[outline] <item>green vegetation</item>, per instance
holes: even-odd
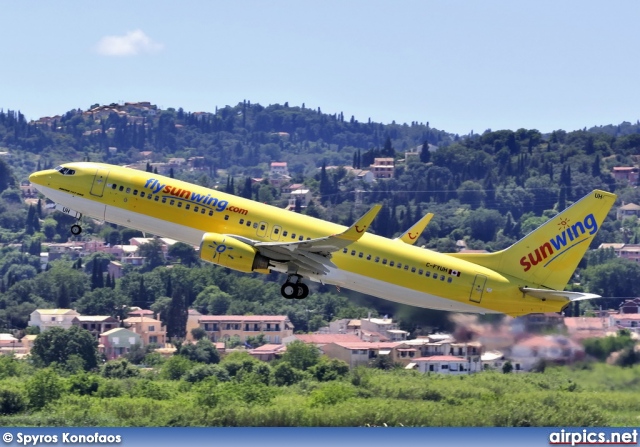
[[[385,424],[389,426],[633,426],[640,411],[640,365],[627,369],[597,363],[582,369],[563,367],[546,368],[545,373],[511,374],[489,371],[467,376],[444,376],[394,369],[387,371],[363,368],[348,372],[345,365],[323,359],[306,371],[299,370],[283,359],[272,366],[253,359],[246,354],[232,354],[217,364],[194,363],[177,354],[158,369],[140,370],[124,361],[109,362],[102,367],[102,373],[70,373],[49,368],[32,371],[30,366],[8,357],[18,373],[3,379],[0,388],[0,425],[8,426],[379,426]],[[317,366],[334,364],[334,376],[328,382],[322,379],[328,370]]]

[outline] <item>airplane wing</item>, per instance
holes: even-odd
[[[426,227],[434,215],[433,213],[427,213],[427,214],[400,236],[393,240],[399,240],[405,243],[412,245],[417,241],[419,237]]]
[[[381,205],[376,205],[365,214],[346,230],[342,233],[324,237],[301,241],[291,242],[261,242],[235,235],[227,235],[255,247],[263,255],[279,263],[286,264],[304,273],[324,274],[328,273],[330,267],[336,267],[330,260],[331,254],[344,248],[360,239],[368,229],[381,208]]]
[[[521,287],[520,290],[525,294],[542,300],[559,301],[576,301],[589,299],[600,298],[601,296],[595,294],[579,292],[566,291],[543,289],[538,289],[525,287]]]

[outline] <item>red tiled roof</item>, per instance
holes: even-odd
[[[255,354],[261,353],[278,352],[286,349],[286,346],[281,344],[266,344],[264,345],[251,350],[250,353],[257,353]]]
[[[361,341],[359,342],[335,342],[336,345],[349,349],[362,349],[360,350],[369,349],[392,349],[404,344],[401,342],[365,342]]]
[[[305,343],[314,344],[324,344],[346,342],[356,342],[361,343],[362,341],[359,337],[354,334],[296,334],[295,338]]]
[[[225,322],[262,322],[277,321],[282,322],[288,319],[288,316],[276,315],[254,315],[248,316],[226,315],[203,315],[197,321],[204,322],[216,322],[220,321]]]

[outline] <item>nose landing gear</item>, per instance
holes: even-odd
[[[306,298],[309,294],[309,289],[307,285],[302,282],[302,277],[299,275],[290,275],[285,282],[281,288],[281,293],[284,298],[289,299],[302,299]],[[294,277],[296,278],[296,282],[291,282]]]

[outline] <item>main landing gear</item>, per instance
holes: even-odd
[[[281,288],[281,293],[284,298],[289,299],[302,299],[306,298],[309,294],[309,290],[308,286],[301,281],[302,277],[299,275],[290,275],[285,282]],[[291,281],[295,278],[295,282]]]

